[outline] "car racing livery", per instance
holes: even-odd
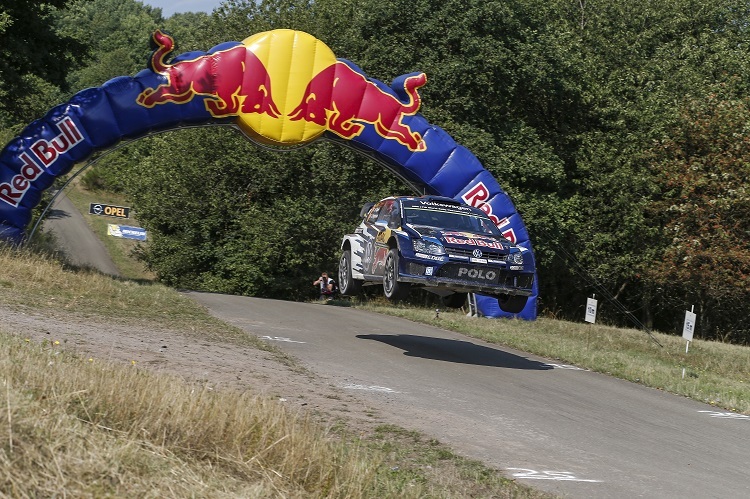
[[[507,313],[520,313],[532,292],[534,277],[533,260],[527,249],[512,244],[483,211],[451,198],[435,196],[418,197],[389,197],[377,203],[367,203],[359,214],[364,218],[353,234],[344,235],[339,270],[339,285],[343,295],[356,295],[362,286],[382,283],[385,295],[389,300],[398,301],[406,298],[413,286],[418,286],[441,296],[446,306],[461,307],[469,291],[497,297],[500,308]]]

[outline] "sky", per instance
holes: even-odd
[[[154,7],[158,7],[162,9],[162,15],[166,18],[176,13],[189,12],[201,12],[210,13],[221,4],[222,0],[140,0],[145,4]]]

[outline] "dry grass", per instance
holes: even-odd
[[[123,322],[143,322],[180,329],[188,333],[200,331],[201,337],[212,339],[219,338],[225,341],[237,341],[260,348],[269,349],[266,344],[209,316],[206,311],[189,298],[159,283],[119,279],[88,269],[79,269],[60,262],[55,254],[42,254],[29,249],[15,250],[0,245],[0,268],[4,269],[0,277],[0,302],[19,308],[48,311],[53,314],[73,314],[79,318],[92,317],[114,317]]]
[[[109,364],[73,355],[54,341],[37,344],[4,329],[0,321],[0,497],[161,497],[416,498],[496,497],[539,498],[550,496],[516,483],[480,463],[458,457],[439,442],[393,427],[382,427],[373,433],[347,427],[347,421],[336,421],[325,427],[290,411],[277,400],[231,391],[221,391],[129,365]],[[270,346],[210,317],[193,301],[157,283],[118,280],[92,271],[70,268],[53,257],[0,247],[0,303],[24,310],[43,310],[79,321],[89,316],[98,321],[115,316],[119,322],[142,321],[228,342],[248,342],[280,355]]]
[[[356,307],[436,326],[545,357],[685,396],[723,408],[750,415],[750,347],[696,340],[691,343],[689,353],[685,353],[685,340],[678,336],[653,332],[658,344],[643,331],[541,318],[534,321],[480,319],[468,317],[461,311],[441,311],[437,319],[434,310],[387,306],[375,303]]]
[[[276,401],[235,393],[216,392],[164,376],[154,376],[135,367],[111,366],[69,355],[49,343],[39,345],[3,335],[0,339],[5,424],[0,427],[0,467],[3,471],[2,492],[14,498],[65,495],[76,497],[125,496],[134,497],[365,497],[375,480],[379,464],[355,445],[335,442],[313,423],[293,417]]]

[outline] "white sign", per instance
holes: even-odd
[[[121,238],[135,239],[145,241],[147,237],[147,233],[145,229],[138,227],[133,227],[121,225],[112,224],[108,224],[108,235]]]
[[[696,322],[696,314],[690,311],[686,311],[682,335],[687,341],[692,341]]]
[[[593,298],[588,298],[587,300],[585,317],[585,321],[591,323],[595,323],[596,316],[597,310],[597,300]]]

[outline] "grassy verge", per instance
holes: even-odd
[[[461,458],[435,440],[388,425],[364,432],[348,427],[345,419],[326,427],[291,412],[276,400],[193,384],[177,378],[144,370],[134,365],[109,364],[72,355],[54,342],[36,343],[24,340],[19,331],[8,331],[0,321],[0,371],[4,388],[0,410],[0,467],[4,478],[0,485],[0,496],[25,497],[68,495],[74,497],[284,497],[408,498],[501,497],[540,498],[549,496],[516,483],[480,463]],[[70,314],[77,321],[88,316],[101,322],[107,317],[118,317],[118,322],[139,321],[232,342],[258,341],[257,346],[273,351],[271,347],[207,315],[204,309],[178,292],[155,283],[127,281],[63,265],[53,258],[0,247],[0,302],[3,306],[58,315]]]
[[[357,308],[395,316],[451,330],[490,342],[510,347],[559,361],[688,397],[723,408],[750,415],[750,347],[696,340],[691,343],[689,352],[685,353],[685,340],[678,336],[653,333],[659,345],[642,331],[598,325],[576,323],[540,318],[535,321],[499,320],[467,317],[462,311],[442,310],[437,318],[434,310],[400,307],[372,302],[367,304],[354,304]]]

